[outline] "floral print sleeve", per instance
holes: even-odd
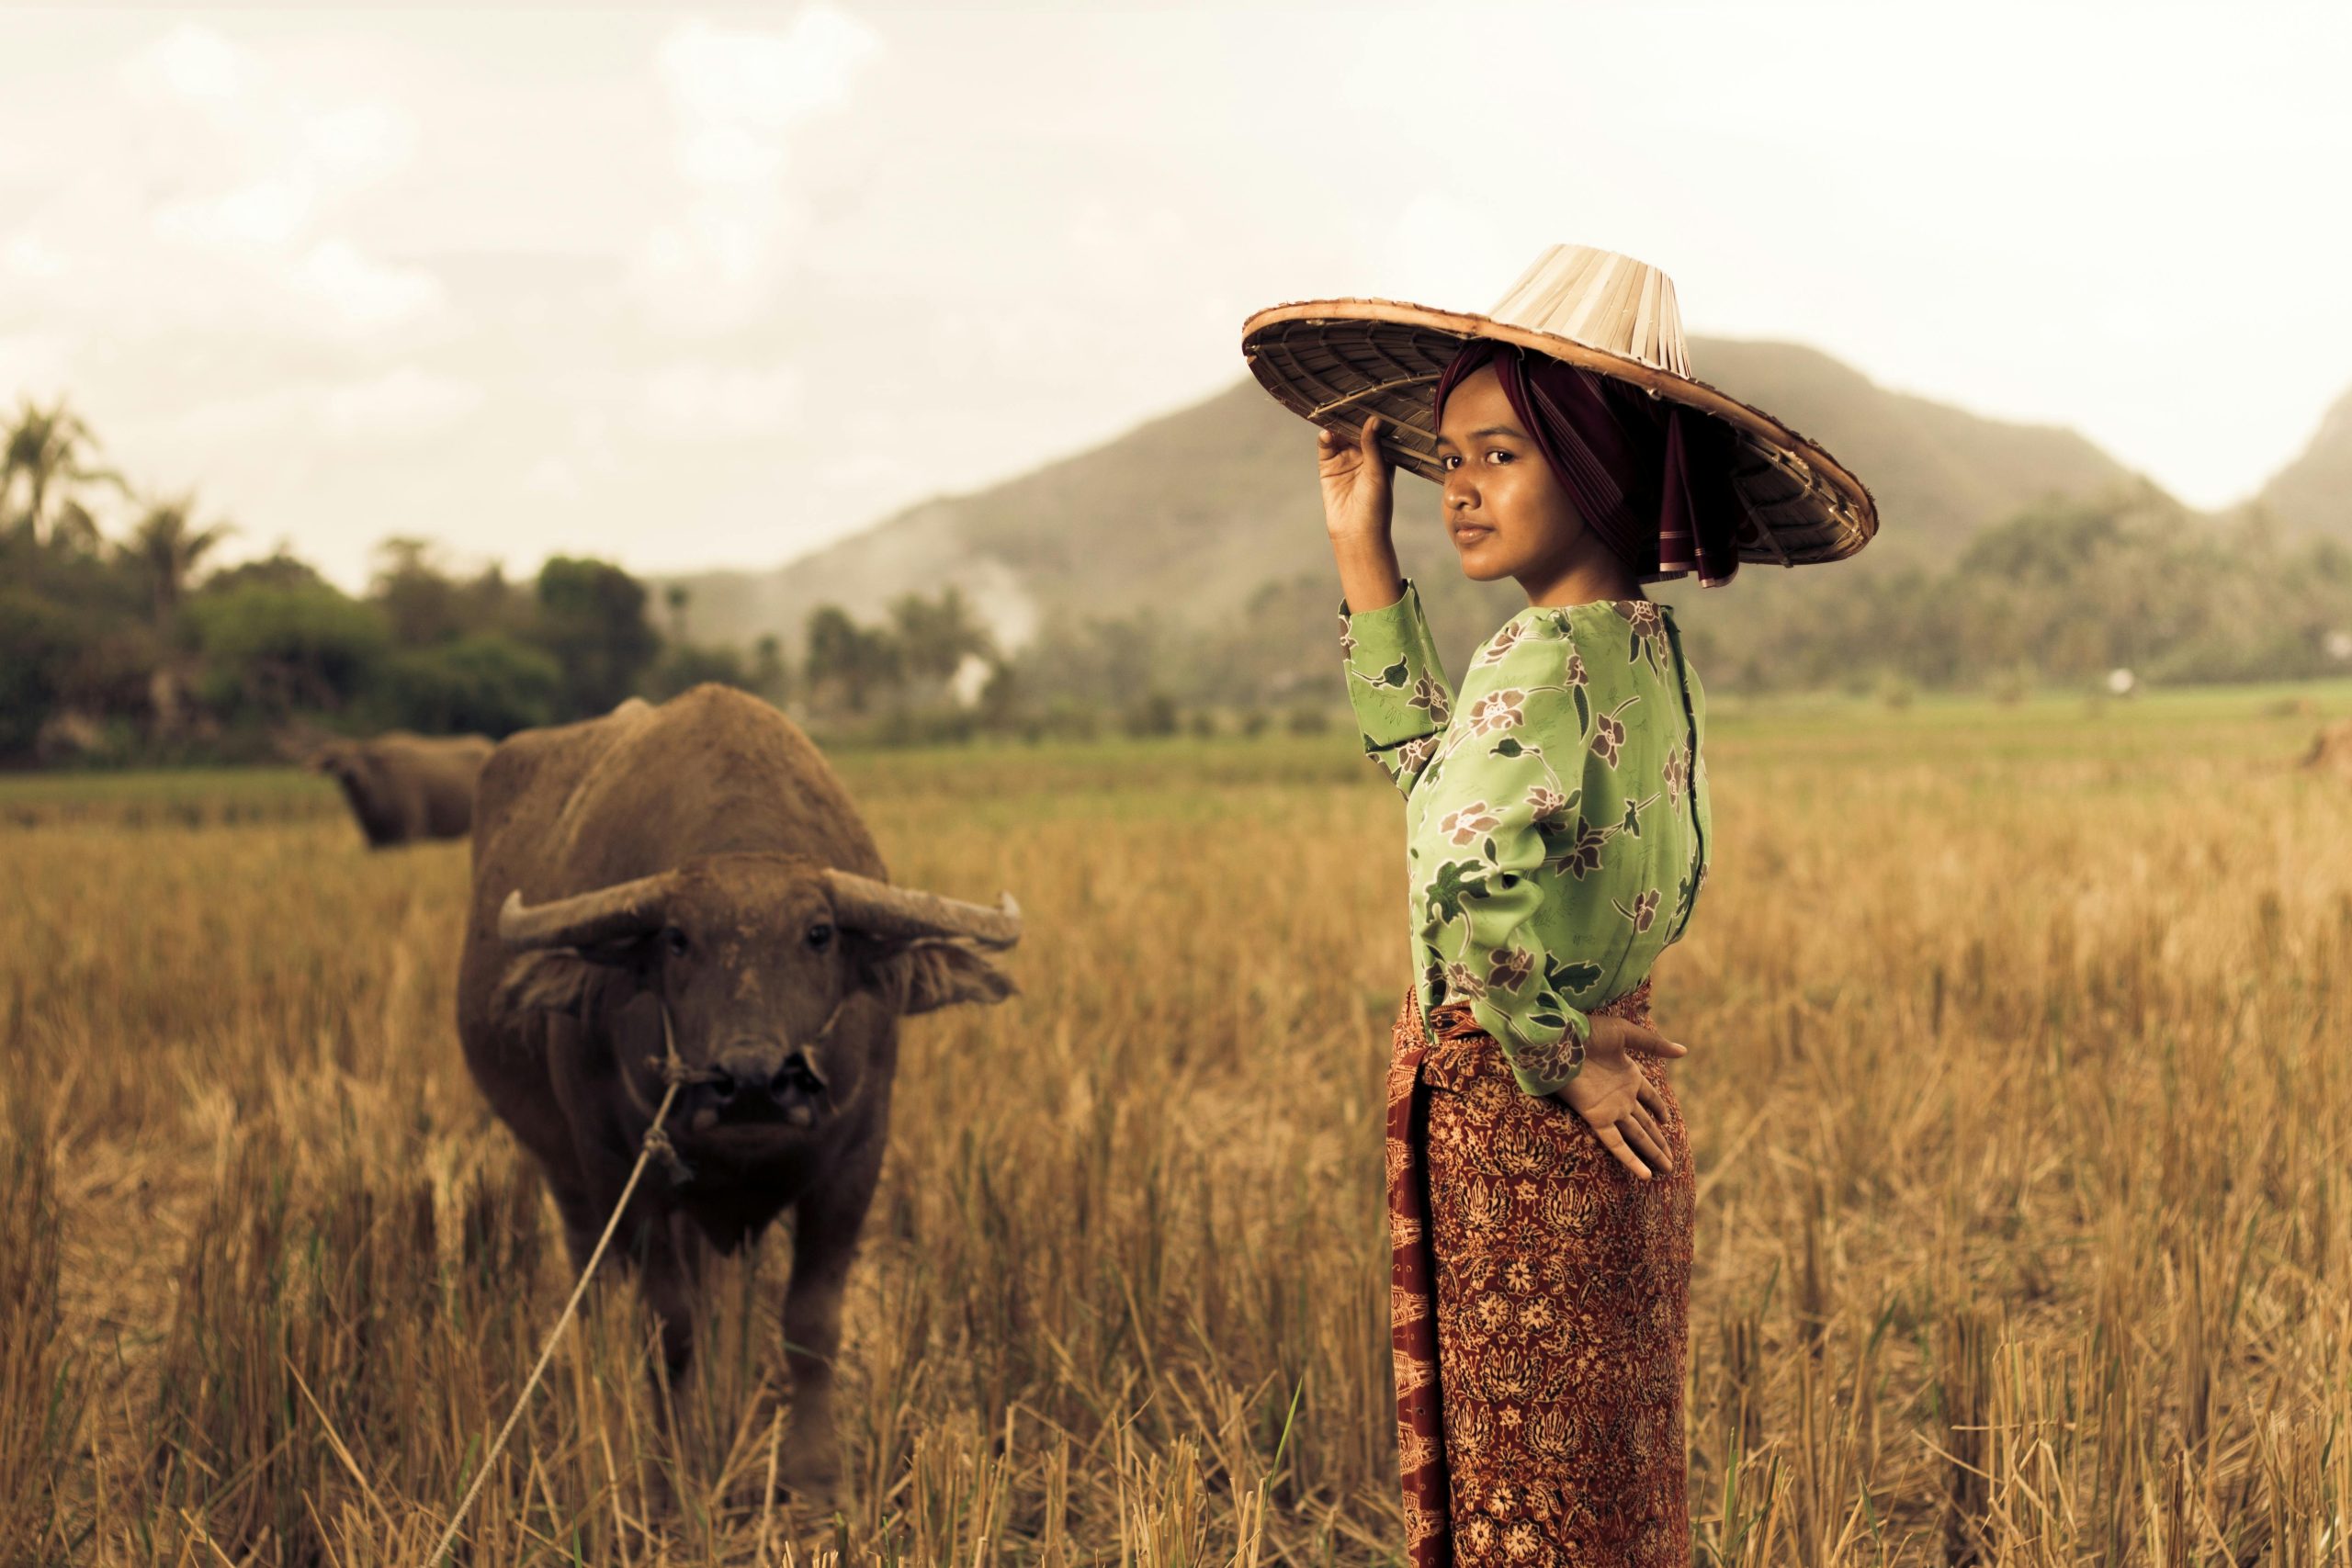
[[[1533,924],[1560,880],[1597,856],[1600,833],[1580,815],[1584,765],[1592,746],[1621,731],[1622,717],[1594,708],[1581,655],[1564,640],[1532,636],[1488,648],[1481,659],[1497,666],[1443,741],[1439,760],[1448,808],[1422,841],[1432,844],[1438,863],[1419,865],[1426,894],[1420,931],[1451,999],[1467,1001],[1477,1024],[1498,1042],[1522,1090],[1546,1095],[1577,1076],[1589,1030],[1588,1016],[1566,998],[1599,979],[1600,968],[1577,954],[1550,952]]]
[[[1343,600],[1340,612],[1348,690],[1367,754],[1374,758],[1401,791],[1409,796],[1450,718],[1453,698],[1415,585],[1408,578],[1401,597],[1391,605],[1351,615]]]

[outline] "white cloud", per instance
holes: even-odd
[[[373,260],[342,239],[330,239],[314,245],[288,269],[288,278],[327,311],[331,324],[363,333],[380,331],[430,313],[443,303],[444,290],[435,276],[420,267],[397,265]]]
[[[28,279],[53,278],[64,270],[64,258],[35,234],[24,233],[13,237],[0,252],[0,260],[4,260],[11,270]]]
[[[641,408],[655,434],[676,440],[722,441],[775,433],[801,415],[804,381],[797,369],[787,365],[766,367],[715,367],[698,363],[681,363],[656,371],[645,384]]]
[[[268,486],[284,486],[306,470],[347,470],[370,454],[381,457],[454,427],[483,409],[488,395],[474,382],[404,365],[381,375],[348,380],[283,383],[248,396],[216,398],[130,424],[107,423],[110,449],[131,455],[140,477],[167,486],[209,488],[214,478],[232,473],[238,479],[226,503],[233,510],[266,477]]]
[[[323,209],[403,168],[413,155],[415,130],[405,118],[381,103],[322,107],[288,94],[264,102],[247,96],[228,110],[209,116],[213,129],[227,132],[237,144],[233,155],[241,167],[229,186],[175,198],[158,206],[153,218],[158,233],[222,249],[280,250],[300,241],[318,221]]]
[[[381,102],[362,102],[331,107],[301,105],[303,145],[299,151],[301,165],[328,188],[363,186],[399,173],[413,160],[417,140],[415,127],[407,115]]]
[[[345,441],[410,441],[454,424],[479,410],[487,400],[483,389],[470,382],[405,365],[376,378],[340,386],[326,394],[319,404],[319,422],[324,433]]]
[[[785,137],[806,120],[848,101],[854,74],[876,48],[878,39],[865,25],[828,4],[808,5],[782,33],[729,30],[696,20],[673,33],[661,49],[659,62],[665,87],[681,119],[679,153],[682,171],[691,182],[709,186],[760,185],[773,180],[783,169]]]
[[[1472,204],[1446,193],[1419,192],[1407,199],[1371,249],[1367,275],[1381,279],[1385,289],[1414,301],[1451,310],[1482,312],[1498,301],[1546,244],[1566,241],[1608,245],[1608,239],[1568,233],[1537,239],[1513,230],[1526,228],[1525,216],[1497,212],[1493,203]],[[1347,288],[1333,287],[1334,295],[1349,292]]]
[[[1188,233],[1183,215],[1168,207],[1155,204],[1136,207],[1098,199],[1088,202],[1068,223],[1067,232],[1071,247],[1094,265],[1120,265],[1144,254],[1165,254],[1181,246]]]
[[[336,225],[368,193],[413,164],[418,140],[414,124],[400,107],[372,97],[338,96],[276,69],[262,55],[210,29],[184,22],[130,58],[118,73],[136,130],[139,185],[166,193],[145,212],[147,234],[179,251],[175,297],[189,311],[241,311],[293,332],[345,335],[380,332],[433,312],[445,299],[439,282],[419,267],[373,257]],[[119,254],[137,242],[112,230],[113,209],[100,202],[74,209],[87,252]]]
[[[124,80],[141,91],[166,96],[192,104],[210,106],[236,105],[259,86],[262,73],[249,53],[211,29],[191,23],[181,23],[125,63]]]
[[[676,124],[675,167],[687,190],[683,213],[648,236],[639,259],[639,284],[645,301],[667,325],[718,331],[756,313],[769,302],[767,288],[791,211],[786,183],[792,138],[808,122],[846,103],[864,64],[878,49],[878,39],[868,28],[830,4],[810,4],[781,32],[733,30],[696,20],[672,32],[658,52],[658,70]]]
[[[67,344],[57,333],[43,331],[0,336],[0,407],[14,412],[6,400],[11,393],[45,399],[64,389],[69,355]]]
[[[135,467],[165,486],[205,485],[225,455],[248,455],[266,449],[298,455],[307,454],[322,432],[317,420],[321,393],[316,387],[283,386],[244,396],[221,396],[201,400],[123,428],[109,424],[109,447],[136,451]]]
[[[160,236],[222,251],[268,251],[294,241],[311,220],[313,194],[300,182],[287,176],[264,178],[222,194],[203,198],[184,198],[165,203],[153,211],[153,227]]]
[[[521,486],[525,494],[561,500],[576,500],[584,493],[584,486],[574,466],[564,457],[551,456],[540,458],[524,476]]]

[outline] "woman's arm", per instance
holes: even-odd
[[[1404,581],[1397,600],[1381,608],[1352,613],[1347,602],[1340,607],[1348,693],[1365,750],[1408,797],[1436,750],[1453,701],[1415,588]]]
[[[1395,604],[1405,592],[1393,543],[1393,477],[1390,464],[1377,446],[1379,417],[1368,416],[1352,444],[1327,429],[1317,431],[1318,478],[1326,513],[1326,522],[1346,603],[1359,614]]]
[[[1328,431],[1318,432],[1318,468],[1329,534],[1344,595],[1340,610],[1350,699],[1366,750],[1404,794],[1410,794],[1449,716],[1452,696],[1417,594],[1401,576],[1392,541],[1393,490],[1390,466],[1377,445],[1379,419],[1369,416],[1352,444]]]

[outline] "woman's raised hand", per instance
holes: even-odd
[[[1373,414],[1365,419],[1353,442],[1329,430],[1317,429],[1318,471],[1329,534],[1335,542],[1388,538],[1393,518],[1392,467],[1377,442],[1380,417]]]
[[[1554,1095],[1590,1124],[1606,1148],[1639,1179],[1648,1180],[1654,1168],[1671,1173],[1674,1161],[1662,1122],[1667,1113],[1662,1096],[1633,1063],[1634,1055],[1668,1059],[1687,1055],[1687,1049],[1649,1028],[1607,1015],[1592,1018],[1581,1072]]]

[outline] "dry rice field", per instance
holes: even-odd
[[[2294,766],[2322,718],[2352,711],[2342,686],[2294,697],[2240,690],[2109,703],[1721,705],[1711,749],[1721,846],[1692,935],[1659,970],[1659,1019],[1693,1054],[1677,1067],[1702,1180],[1689,1396],[1692,1505],[1703,1563],[2352,1564],[2352,784]],[[1382,1063],[1404,973],[1398,803],[1343,736],[858,755],[841,761],[899,877],[970,897],[1012,888],[1030,914],[1012,1003],[910,1022],[888,1169],[853,1289],[842,1408],[854,1499],[824,1519],[765,1501],[782,1359],[774,1316],[786,1248],[718,1271],[686,1423],[657,1427],[642,1371],[649,1320],[626,1287],[594,1297],[468,1521],[457,1560],[475,1563],[1371,1563],[1397,1561],[1378,1139]],[[470,1478],[570,1286],[551,1211],[463,1072],[450,1015],[466,862],[462,845],[368,855],[330,795],[300,778],[214,776],[0,782],[0,1563],[419,1564]]]

